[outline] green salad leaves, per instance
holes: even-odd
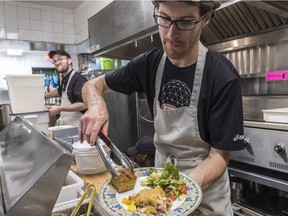
[[[177,199],[177,198],[182,199],[184,198],[187,193],[187,189],[186,185],[181,178],[179,172],[175,166],[174,166],[170,163],[166,163],[162,172],[157,172],[157,169],[153,168],[150,168],[148,172],[149,172],[148,176],[146,180],[141,182],[141,186],[159,187],[163,189],[168,197],[173,201]]]

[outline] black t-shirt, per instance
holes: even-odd
[[[57,90],[60,96],[61,95],[62,97],[62,92],[68,91],[67,92],[67,94],[68,98],[72,104],[77,102],[81,102],[83,103],[82,93],[82,89],[83,85],[87,82],[87,78],[82,75],[79,73],[75,72],[73,76],[70,81],[69,85],[67,86],[70,75],[71,77],[72,72],[71,70],[62,80],[62,82],[61,84],[58,88]],[[88,110],[82,110],[81,113],[84,113]]]
[[[241,79],[233,66],[228,59],[219,53],[213,50],[209,50],[206,55],[206,59],[198,104],[198,123],[200,135],[203,141],[209,143],[212,147],[225,150],[239,150],[244,148],[243,139],[243,107],[242,109]],[[105,75],[105,79],[108,86],[113,90],[126,94],[130,94],[135,91],[138,92],[145,92],[150,110],[153,117],[153,102],[155,94],[155,79],[159,62],[163,53],[163,48],[157,48],[140,55],[132,60],[126,65],[120,69]],[[179,68],[175,66],[168,60],[166,60],[162,81],[160,93],[157,97],[162,105],[167,104],[176,108],[183,106],[187,106],[187,101],[190,101],[194,78],[196,64],[183,68]],[[184,96],[184,100],[178,105],[179,98],[174,100],[172,96],[165,94],[176,88],[181,91]]]
[[[186,67],[180,68],[172,64],[168,57],[165,65],[165,73],[163,73],[159,96],[158,97],[159,102],[162,109],[174,109],[184,107],[188,107],[190,104],[195,73],[196,63],[190,66]]]

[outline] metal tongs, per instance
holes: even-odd
[[[120,161],[123,167],[128,168],[134,173],[134,168],[129,158],[117,148],[115,144],[106,136],[101,132],[99,132],[98,136],[97,143],[96,147],[105,165],[108,170],[112,175],[112,176],[119,177],[120,175],[117,166],[113,160],[109,157],[104,149],[104,146],[102,145],[106,144],[111,150],[114,154]],[[102,140],[103,142],[99,141]]]

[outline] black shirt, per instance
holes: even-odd
[[[229,60],[219,53],[213,50],[209,50],[206,55],[206,60],[203,75],[198,105],[198,123],[200,135],[203,141],[209,143],[212,147],[225,150],[239,150],[244,148],[243,139],[243,107],[242,109],[241,79],[234,67]],[[153,117],[153,102],[155,94],[155,79],[159,62],[163,53],[163,48],[157,48],[140,55],[132,60],[126,65],[120,69],[105,75],[105,79],[108,86],[113,90],[126,94],[130,94],[135,91],[138,92],[145,92],[150,110]],[[157,97],[161,104],[166,103],[165,85],[170,82],[171,86],[185,86],[185,92],[193,91],[193,84],[195,69],[195,64],[185,68],[179,68],[173,65],[168,60],[165,64],[160,93]],[[172,105],[176,107],[186,106],[183,101],[182,105]],[[169,104],[173,103],[170,96]]]
[[[70,81],[69,85],[67,88],[67,84],[72,73],[72,71],[71,71],[64,77],[63,77],[61,85],[59,86],[57,90],[60,96],[62,96],[62,92],[65,92],[67,89],[67,95],[71,103],[82,102],[83,102],[82,95],[82,88],[85,83],[86,81],[87,83],[87,78],[80,74],[81,73],[75,72],[74,74]]]

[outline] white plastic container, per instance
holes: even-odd
[[[263,114],[264,121],[270,122],[281,123],[288,123],[288,108],[280,108],[276,109],[262,110]]]
[[[46,134],[48,134],[49,120],[49,114],[47,108],[46,110],[35,112],[27,112],[15,113],[11,114],[12,118],[12,119],[16,116],[18,115],[22,117],[27,120],[30,124],[39,130],[45,133]]]
[[[77,142],[73,144],[73,153],[75,157],[76,166],[79,173],[82,174],[96,174],[104,171],[107,170],[107,169],[98,151],[95,146],[90,147],[92,146],[85,141],[83,143]],[[111,152],[110,148],[105,145],[105,151],[109,157]]]
[[[38,112],[34,114],[23,115],[24,118],[28,120],[31,124],[41,131],[47,134],[48,134],[49,120],[49,115],[48,111],[46,112]]]
[[[70,169],[69,171],[63,186],[57,199],[56,204],[58,204],[66,202],[80,198],[79,197],[79,191],[83,190],[81,189],[84,185],[84,181],[72,171]]]
[[[12,113],[14,113],[40,111],[44,109],[44,96],[45,92],[44,81],[44,74],[22,75],[15,74],[13,75],[6,75],[6,80],[8,88],[8,92],[10,100],[11,108]]]
[[[53,126],[48,128],[48,137],[53,139],[54,137],[54,132],[58,130],[61,130],[71,128],[75,126],[69,125],[62,125],[60,126]]]

